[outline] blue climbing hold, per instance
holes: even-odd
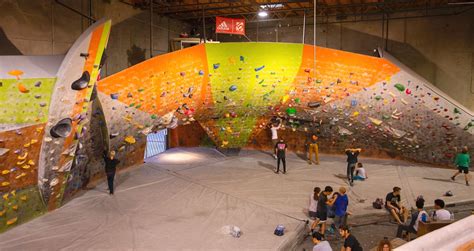
[[[244,56],[240,56],[240,61],[243,62],[244,62],[245,58],[244,60]]]
[[[255,68],[256,73],[257,72],[263,69],[264,69],[265,66],[263,64],[263,66]]]
[[[220,66],[220,64],[218,63],[214,64],[213,63],[213,68],[216,69],[218,69]]]
[[[237,86],[235,85],[231,85],[229,88],[230,91],[234,91],[237,90]]]
[[[113,93],[111,94],[110,95],[111,99],[117,100],[119,98],[119,94],[117,93]]]

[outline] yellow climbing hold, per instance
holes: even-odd
[[[16,217],[12,219],[11,219],[6,222],[7,225],[11,225],[15,223],[16,223],[17,219],[17,217]]]
[[[32,160],[29,160],[28,163],[28,165],[34,166],[35,164],[36,163]]]
[[[35,130],[39,133],[43,130],[43,127],[39,127]],[[33,141],[33,140],[32,139],[32,141]],[[36,141],[37,141],[37,140],[36,139]]]
[[[25,201],[27,200],[27,196],[26,195],[22,195],[21,197],[20,195],[20,200]]]
[[[26,158],[25,160],[19,161],[18,160],[17,165],[22,165],[26,162]]]
[[[28,157],[28,153],[26,151],[23,155],[19,156],[18,157],[19,160],[23,160],[26,159],[27,155]]]
[[[125,137],[124,141],[129,144],[135,144],[136,142],[135,138],[132,136],[129,136]]]
[[[2,182],[1,185],[2,186],[9,186],[10,184],[10,182],[4,181],[6,182]]]
[[[0,211],[0,217],[1,217],[6,213],[6,209],[2,210],[4,211]]]
[[[32,145],[38,142],[38,140],[34,139],[32,139],[30,143]]]
[[[21,174],[15,177],[15,179],[19,179],[27,175],[25,174],[27,173],[21,173]]]
[[[370,117],[369,116],[370,121],[374,124],[378,126],[378,125],[382,124],[383,121]]]
[[[4,200],[8,200],[8,195],[10,194],[6,193],[2,196]]]
[[[12,190],[14,191],[11,191],[11,194],[14,196],[16,196],[16,190]]]
[[[286,103],[290,97],[289,95],[285,95],[282,99],[281,103]]]
[[[28,143],[24,144],[24,147],[27,148],[31,145],[31,143]]]
[[[2,173],[4,175],[10,173],[10,171],[8,170],[3,170]]]
[[[359,111],[358,113],[357,111],[353,113],[353,117],[355,117],[359,115]]]
[[[14,210],[17,210],[18,209],[18,205],[16,205],[12,206],[13,211]]]

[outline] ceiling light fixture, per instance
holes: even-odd
[[[258,16],[261,17],[267,17],[268,15],[268,13],[266,11],[262,10],[258,12]]]

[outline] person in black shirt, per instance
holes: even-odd
[[[361,151],[361,149],[359,148],[353,149],[349,148],[351,149],[346,149],[345,152],[347,156],[347,175],[348,181],[351,186],[353,185],[353,175],[356,164],[358,161],[358,156]]]
[[[402,224],[406,222],[408,217],[408,210],[404,207],[401,204],[401,188],[399,187],[394,187],[392,192],[388,193],[386,197],[385,203],[385,207],[391,214],[397,222],[398,224]],[[400,216],[403,216],[404,220],[403,222],[401,221]]]
[[[105,164],[105,170],[107,178],[109,191],[110,195],[114,195],[114,179],[116,170],[116,166],[121,162],[117,159],[115,159],[115,151],[111,150],[113,151],[110,151],[108,157],[105,151],[103,156]]]
[[[320,224],[321,224],[319,231],[322,235],[325,235],[326,225],[328,206],[333,206],[334,203],[337,198],[337,196],[331,199],[328,199],[328,196],[332,195],[333,189],[331,186],[326,186],[323,192],[321,192],[319,198],[318,202],[316,215],[317,219],[313,223],[311,227],[312,231],[313,230]]]
[[[275,154],[277,157],[277,170],[274,172],[278,174],[280,166],[280,162],[284,163],[283,164],[283,174],[287,173],[286,172],[286,157],[287,145],[282,138],[276,143],[276,144],[274,148]]]
[[[344,244],[342,248],[341,246],[341,251],[363,251],[363,250],[360,244],[356,238],[351,234],[349,229],[348,226],[340,226],[339,231],[340,235],[344,238]]]

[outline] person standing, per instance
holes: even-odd
[[[312,235],[312,240],[315,245],[312,250],[315,251],[332,251],[332,249],[328,241],[324,240],[323,239],[323,235],[318,232],[314,232]]]
[[[395,235],[399,238],[402,238],[402,234],[404,230],[408,233],[412,233],[416,234],[418,229],[419,223],[420,222],[427,222],[428,220],[428,216],[427,212],[423,209],[424,205],[424,200],[423,198],[419,198],[416,202],[417,211],[412,214],[412,217],[409,225],[399,225],[397,231],[397,235]]]
[[[334,203],[337,198],[337,196],[333,199],[329,200],[328,197],[332,194],[333,190],[334,189],[330,186],[326,186],[323,192],[321,194],[320,192],[319,200],[317,206],[317,219],[313,224],[312,229],[313,229],[317,226],[315,225],[321,224],[320,230],[319,232],[323,235],[325,234],[326,228],[326,223],[328,216],[328,206],[332,207]]]
[[[470,157],[468,151],[468,147],[466,146],[462,148],[462,152],[456,155],[455,162],[456,167],[457,165],[458,170],[451,178],[452,181],[454,181],[456,176],[462,173],[464,173],[465,180],[466,184],[466,186],[469,186],[469,180],[468,173],[469,175]]]
[[[278,142],[276,144],[274,148],[275,154],[277,157],[277,168],[275,172],[276,173],[278,173],[280,168],[280,162],[282,162],[283,166],[283,174],[287,173],[286,172],[286,157],[287,145],[284,141],[284,139],[280,138]]]
[[[105,152],[103,158],[104,158],[105,166],[105,170],[107,178],[108,186],[109,190],[109,194],[112,195],[114,194],[114,179],[116,171],[116,167],[120,162],[119,160],[115,158],[116,153],[112,149],[107,156]]]
[[[281,118],[276,118],[277,122],[273,122],[270,127],[271,133],[272,146],[275,146],[278,142],[278,130],[280,129],[282,121]],[[273,154],[273,156],[276,160],[277,158],[276,154]]]
[[[352,148],[348,148],[350,149],[346,149],[345,152],[347,156],[347,176],[350,186],[353,186],[353,176],[356,163],[358,163],[358,156],[361,151],[361,149],[359,148],[354,149]]]
[[[346,221],[348,213],[347,210],[349,202],[348,197],[346,193],[346,188],[344,187],[340,187],[339,190],[339,194],[336,199],[334,203],[335,211],[334,223],[336,228],[334,229],[338,230],[340,226],[345,225],[346,225]]]
[[[314,162],[317,166],[319,163],[319,151],[317,142],[318,138],[315,134],[311,134],[313,135],[310,137],[308,144],[307,142],[308,148],[308,164],[312,164],[312,154],[316,155],[315,156],[315,160]]]
[[[314,220],[317,216],[316,211],[317,213],[317,206],[319,198],[320,191],[321,191],[320,187],[315,187],[312,194],[310,196],[308,212],[310,218]]]
[[[363,251],[363,250],[359,242],[356,238],[356,237],[351,234],[348,226],[340,226],[339,231],[340,235],[344,238],[344,245],[341,247],[341,251]]]

